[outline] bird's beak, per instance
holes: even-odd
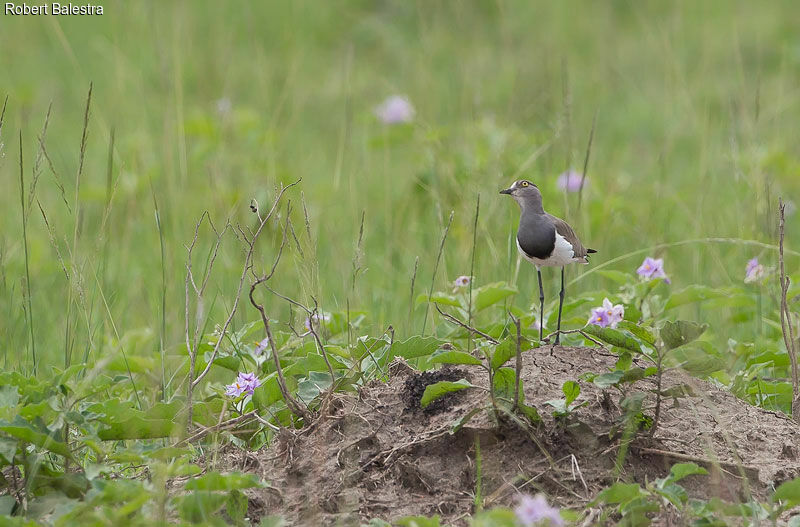
[[[510,188],[502,190],[498,193],[502,194],[506,194],[510,195],[513,194],[513,188]]]

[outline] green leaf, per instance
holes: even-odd
[[[626,371],[631,367],[632,363],[632,353],[623,350],[619,355],[619,357],[615,365],[616,370]]]
[[[601,502],[609,504],[619,504],[623,505],[630,502],[639,497],[646,496],[645,491],[636,483],[627,484],[618,482],[599,493],[593,503],[597,503]]]
[[[681,320],[676,322],[667,321],[662,328],[660,332],[660,336],[667,350],[673,349],[684,345],[695,340],[704,333],[708,326],[707,324],[700,324]]]
[[[264,486],[254,474],[246,474],[235,472],[226,474],[222,474],[216,471],[212,471],[187,482],[185,486],[185,490],[222,491],[237,490]]]
[[[456,392],[468,388],[473,387],[474,386],[465,379],[461,379],[455,382],[445,381],[438,382],[427,386],[420,401],[421,407],[425,408],[434,401],[450,393]]]
[[[403,527],[441,527],[440,518],[437,514],[430,518],[422,516],[408,516],[395,521],[395,525]]]
[[[247,515],[248,505],[248,498],[241,491],[234,489],[229,494],[226,503],[226,512],[235,525],[245,525],[244,520]]]
[[[726,362],[716,354],[711,343],[703,341],[697,341],[685,346],[680,347],[671,352],[670,360],[677,363],[685,370],[696,376],[706,376],[718,371],[725,369]]]
[[[18,444],[16,440],[10,438],[0,437],[0,465],[4,464],[11,465],[14,457],[16,453]]]
[[[392,350],[394,356],[399,356],[407,359],[411,359],[430,355],[442,346],[446,342],[435,337],[412,336],[406,340],[394,343]]]
[[[98,431],[98,438],[105,440],[138,439],[148,439],[173,436],[181,426],[180,420],[176,419],[185,407],[183,401],[176,401],[168,404],[164,403],[158,403],[145,412],[138,411],[125,404],[111,400],[89,407],[96,408],[97,413],[102,413],[106,416],[101,420],[106,427]]]
[[[453,422],[449,431],[451,435],[457,433],[464,426],[476,415],[484,409],[479,407],[478,408],[474,408],[457,420]]]
[[[482,365],[482,361],[468,353],[459,351],[445,351],[432,355],[430,359],[431,363],[451,364],[474,365]]]
[[[800,504],[800,478],[797,478],[783,483],[777,488],[772,497],[773,501],[783,501],[785,508],[790,508]]]
[[[492,370],[496,370],[512,358],[516,356],[516,335],[507,338],[497,345],[491,359],[491,363],[490,363]],[[530,349],[534,346],[529,340],[523,337],[520,343],[520,351],[522,352]]]
[[[624,375],[623,371],[618,370],[616,371],[602,374],[595,376],[592,382],[598,387],[602,389],[617,385],[621,380]]]
[[[673,482],[677,482],[686,477],[692,475],[707,475],[708,471],[704,468],[694,463],[678,463],[673,465],[670,470],[670,477]]]
[[[26,420],[17,415],[14,420],[10,422],[6,420],[0,420],[0,430],[17,439],[34,445],[71,460],[72,456],[66,444],[62,442],[55,440],[49,433],[45,433]]]
[[[196,491],[185,495],[174,498],[181,518],[186,521],[193,523],[199,523],[208,524],[226,502],[227,498],[225,494],[208,491]]]
[[[603,341],[610,345],[619,347],[635,353],[641,353],[641,346],[635,339],[626,335],[620,331],[608,327],[604,328],[591,324],[584,327],[582,331]]]
[[[255,389],[252,398],[254,406],[258,410],[264,410],[273,404],[283,399],[278,380],[277,373],[273,372],[265,378],[260,386]],[[294,376],[284,377],[287,385],[287,389],[290,393],[295,390],[297,386],[297,382]]]
[[[12,385],[7,385],[3,386],[0,386],[0,408],[15,408],[20,398],[17,387]]]
[[[519,409],[525,417],[529,420],[531,424],[537,424],[541,422],[541,418],[536,408],[532,406],[527,405],[521,402],[522,398],[521,396],[518,406]]]
[[[647,328],[633,322],[626,320],[621,321],[617,326],[628,331],[652,348],[655,348],[656,336]]]
[[[665,307],[665,311],[679,306],[691,303],[700,302],[705,300],[727,296],[729,293],[722,290],[711,288],[707,286],[699,285],[694,284],[689,286],[682,290],[672,294],[667,301]]]
[[[516,381],[516,373],[515,369],[509,368],[501,368],[496,371],[493,377],[493,391],[497,397],[513,400]],[[522,400],[523,385],[520,379],[520,400]]]
[[[567,407],[580,395],[581,391],[579,384],[577,382],[569,380],[562,384],[562,391],[565,396],[565,403]]]
[[[482,286],[473,292],[474,297],[473,308],[476,311],[480,311],[497,303],[518,292],[516,288],[508,285],[504,282],[497,282]]]
[[[416,306],[428,303],[428,302],[435,303],[442,305],[447,305],[455,307],[461,307],[461,304],[457,298],[453,296],[442,293],[435,293],[429,297],[425,294],[420,294],[416,299]]]

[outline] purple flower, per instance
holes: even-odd
[[[746,274],[744,280],[745,283],[750,283],[758,281],[766,275],[766,271],[763,265],[759,263],[757,258],[752,258],[754,259],[749,260],[746,267]]]
[[[557,178],[557,185],[560,190],[571,192],[577,192],[581,190],[581,187],[587,183],[584,179],[582,174],[573,170],[565,171]]]
[[[254,351],[255,354],[260,354],[264,353],[267,349],[269,345],[269,343],[268,338],[264,338],[264,339],[257,343],[255,348]]]
[[[236,380],[230,385],[227,384],[225,394],[232,397],[238,397],[243,394],[252,395],[256,387],[261,386],[261,382],[254,373],[242,373],[240,372]]]
[[[604,328],[607,327],[616,328],[619,322],[623,320],[624,312],[624,306],[621,304],[613,305],[608,298],[604,298],[602,306],[593,309],[587,324],[593,324]]]
[[[322,322],[330,321],[330,315],[322,313],[315,313],[305,319],[304,324],[306,331],[310,332],[312,327],[312,322],[316,327]]]
[[[514,509],[517,518],[524,527],[532,527],[535,525],[548,525],[552,527],[560,527],[564,525],[564,522],[560,515],[558,508],[548,505],[546,498],[541,494],[537,494],[534,498],[529,495],[521,495],[518,506]]]
[[[465,287],[469,285],[471,281],[471,277],[469,276],[462,275],[455,279],[454,284],[453,282],[455,288]]]
[[[385,124],[391,124],[406,123],[411,122],[415,114],[414,108],[406,96],[394,95],[383,101],[379,106],[375,108],[374,112],[378,119]]]
[[[663,258],[655,259],[651,257],[646,257],[642,264],[636,271],[638,275],[648,280],[652,280],[658,278],[663,278],[665,282],[669,284],[671,282],[664,271],[663,264]]]

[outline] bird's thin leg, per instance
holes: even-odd
[[[560,298],[559,302],[559,306],[556,337],[555,344],[558,345],[560,341],[560,328],[562,312],[564,296],[565,296],[565,269],[562,265],[561,274],[561,289],[559,295]]]
[[[537,266],[538,283],[539,287],[540,311],[540,318],[539,322],[540,328],[540,341],[544,340],[543,339],[543,317],[544,297],[544,293],[543,288],[541,271],[539,267]]]

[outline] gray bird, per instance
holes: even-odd
[[[571,263],[588,264],[588,254],[597,252],[583,246],[573,229],[563,220],[545,212],[542,205],[542,196],[537,186],[526,180],[518,180],[509,188],[499,192],[513,197],[520,207],[521,211],[520,221],[516,237],[518,250],[523,257],[536,266],[539,286],[540,310],[540,340],[543,340],[543,317],[544,295],[541,272],[541,266],[550,266],[561,267],[561,285],[557,328],[555,344],[559,344],[561,319],[565,289],[564,280],[565,274],[564,267]]]

